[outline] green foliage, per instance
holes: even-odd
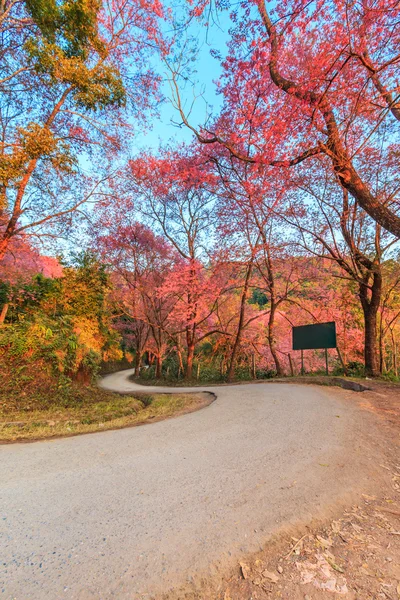
[[[55,0],[25,0],[26,7],[33,20],[39,29],[44,39],[53,44],[57,44],[66,56],[87,58],[90,47],[94,47],[98,52],[102,52],[104,49],[98,35],[97,21],[101,3],[97,0],[66,0],[62,2]]]
[[[162,370],[163,374],[163,378],[167,380],[178,380],[179,372],[179,364],[177,356],[171,352],[166,358],[163,362]],[[151,378],[151,374],[153,371],[153,378],[155,375],[155,367],[151,367],[151,369],[143,370],[142,372],[148,380]],[[181,378],[183,373],[180,373]]]
[[[248,299],[249,304],[256,304],[260,307],[264,307],[268,302],[268,298],[266,294],[262,291],[258,289],[254,289],[252,295],[249,300]]]
[[[87,384],[98,372],[101,360],[121,359],[118,334],[111,329],[111,314],[107,302],[108,280],[103,267],[94,256],[85,254],[76,257],[75,266],[64,268],[64,277],[57,279],[48,279],[38,274],[31,282],[18,289],[10,309],[7,324],[0,329],[0,362],[3,380],[11,386],[18,386],[22,389],[26,388],[30,381],[32,385],[55,386],[61,389],[69,385],[71,380],[77,379]],[[0,295],[9,295],[10,291],[4,285],[0,287]]]
[[[64,268],[64,276],[61,281],[62,283],[58,300],[61,306],[62,311],[74,316],[90,318],[95,317],[102,323],[104,312],[104,304],[109,284],[104,265],[100,264],[97,259],[91,252],[74,255],[72,265]]]
[[[154,365],[153,365],[148,368],[142,368],[140,371],[140,378],[147,381],[148,380],[150,381],[155,379],[155,373],[156,369]]]
[[[29,283],[11,285],[0,281],[0,304],[8,302],[10,306],[7,315],[7,322],[14,322],[24,319],[37,310],[40,304],[47,298],[54,297],[58,286],[57,280],[44,277],[42,274],[36,274]]]
[[[1,306],[7,303],[9,299],[11,290],[11,286],[10,284],[0,280],[0,306]]]
[[[400,376],[396,376],[393,372],[387,372],[389,373],[385,373],[382,375],[382,379],[393,382],[399,382],[400,380]]]
[[[347,372],[349,376],[360,377],[364,377],[365,375],[365,368],[364,364],[358,361],[350,361],[347,365]]]
[[[55,86],[61,83],[72,86],[74,99],[77,104],[85,109],[94,111],[105,108],[110,105],[115,106],[124,106],[126,97],[125,90],[120,75],[115,68],[100,62],[94,66],[86,64],[81,57],[71,56],[65,56],[64,52],[57,46],[44,41],[30,39],[26,44],[29,61],[37,74],[43,76],[45,84],[49,86]]]
[[[238,365],[235,370],[235,379],[239,381],[244,381],[252,379],[251,372],[251,367],[247,366]]]
[[[199,374],[199,380],[203,382],[222,382],[226,380],[226,376],[221,374],[220,369],[212,365],[206,365],[201,364]],[[196,374],[197,365],[195,365],[195,372]]]
[[[74,164],[74,160],[70,151],[70,146],[61,139],[57,138],[50,129],[37,123],[31,122],[25,127],[18,128],[17,132],[19,144],[14,149],[13,153],[4,153],[0,155],[0,180],[6,185],[18,180],[23,174],[27,164],[31,160],[45,159],[61,172],[68,173],[72,172]]]
[[[30,123],[26,129],[20,129],[20,132],[22,140],[22,147],[26,153],[29,159],[35,159],[41,156],[50,156],[56,147],[57,143],[53,134],[48,127],[43,127],[36,123]]]
[[[0,329],[0,357],[6,360],[9,366],[18,371],[27,373],[29,365],[41,370],[41,375],[46,374],[50,377],[58,377],[61,373],[73,374],[77,348],[78,349],[79,341],[73,330],[73,323],[69,320],[59,320],[53,319],[42,313],[31,320],[22,319],[15,324],[6,326]]]
[[[275,370],[271,369],[263,369],[261,370],[256,370],[256,378],[259,379],[271,379],[277,376],[277,374]]]

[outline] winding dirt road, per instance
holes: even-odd
[[[205,576],[210,576],[236,562],[246,553],[257,550],[273,533],[290,524],[325,515],[330,508],[349,499],[349,494],[358,490],[366,491],[372,486],[369,438],[374,435],[365,416],[342,391],[299,385],[266,383],[204,388],[218,396],[210,406],[197,412],[145,426],[30,444],[16,444],[0,447],[0,598],[22,600],[97,599],[142,600]],[[106,377],[101,383],[105,388],[124,392],[161,390],[140,387],[128,380],[129,370]],[[189,390],[167,388],[168,392]]]

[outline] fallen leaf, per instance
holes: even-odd
[[[244,579],[248,579],[250,575],[251,571],[249,567],[249,566],[244,563],[239,563],[241,568],[242,575]]]
[[[339,533],[341,529],[341,526],[340,521],[333,521],[331,524],[332,531],[335,533]]]
[[[300,539],[296,541],[295,545],[293,546],[289,552],[284,558],[287,559],[291,556],[292,553],[299,554],[301,550],[303,540],[308,536],[306,535],[305,535],[300,538]],[[296,538],[292,538],[292,540],[296,540]]]
[[[264,570],[262,574],[264,578],[265,578],[269,580],[274,583],[277,583],[279,579],[279,577],[274,573],[267,570]]]
[[[326,559],[330,566],[336,571],[340,573],[344,573],[344,570],[335,562],[329,557],[326,557]]]
[[[318,535],[317,534],[317,539],[322,546],[326,548],[328,548],[332,546],[333,544],[332,540],[324,538]]]
[[[263,561],[262,561],[259,559],[257,559],[254,564],[255,569],[259,572],[262,570],[263,566]]]

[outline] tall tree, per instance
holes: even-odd
[[[135,373],[139,377],[142,358],[145,351],[151,349],[156,358],[156,377],[161,378],[163,361],[169,341],[176,342],[172,336],[170,318],[174,305],[172,296],[164,293],[163,286],[174,266],[177,257],[172,246],[161,237],[156,235],[146,226],[134,220],[136,213],[124,210],[121,206],[105,203],[97,213],[97,220],[92,232],[94,245],[100,253],[111,274],[114,285],[113,295],[117,313],[122,317],[119,325],[124,330],[129,331],[129,336],[135,351]]]
[[[225,101],[220,118],[197,129],[186,113],[179,89],[181,73],[171,68],[175,104],[184,122],[202,143],[223,145],[235,156],[247,162],[273,166],[286,170],[322,156],[340,185],[381,226],[400,238],[400,225],[398,190],[392,195],[378,196],[360,168],[370,149],[392,145],[393,157],[398,156],[398,147],[395,143],[400,117],[400,100],[397,76],[400,59],[399,4],[394,0],[356,2],[326,0],[311,4],[305,0],[290,0],[277,4],[269,11],[264,0],[231,4],[234,25],[228,55],[223,61],[224,75],[220,85]],[[199,15],[209,2],[198,2],[194,14]],[[252,153],[248,152],[249,136],[252,144]],[[381,164],[375,162],[377,173]]]
[[[213,212],[214,198],[207,174],[202,162],[202,157],[192,153],[190,149],[183,148],[175,152],[164,152],[162,159],[149,156],[140,157],[130,163],[131,185],[133,195],[140,204],[142,213],[157,230],[162,233],[175,249],[181,260],[165,283],[165,293],[173,293],[179,298],[174,311],[182,324],[182,332],[179,325],[175,333],[184,332],[187,352],[185,377],[191,379],[193,374],[193,364],[196,346],[203,340],[218,330],[212,318],[217,300],[223,292],[229,273],[213,272],[208,268],[208,258],[211,252],[215,217]]]
[[[56,226],[68,227],[72,215],[89,199],[93,201],[103,192],[102,185],[108,176],[110,159],[120,148],[129,124],[122,119],[124,107],[129,105],[132,111],[135,105],[140,110],[150,105],[156,79],[147,68],[143,69],[140,64],[149,53],[149,40],[154,38],[157,21],[161,13],[157,2],[145,6],[138,2],[129,3],[121,2],[68,0],[59,2],[35,0],[17,2],[6,0],[0,7],[0,34],[3,42],[0,57],[0,223],[0,261],[4,256],[12,238],[23,233],[33,235],[49,233],[55,237],[59,232]],[[135,89],[126,90],[126,81],[135,82]]]
[[[315,179],[310,170],[305,180],[299,184],[304,192],[316,202],[313,210],[310,205],[307,218],[296,218],[295,208],[288,220],[295,221],[301,235],[300,245],[317,256],[336,262],[342,272],[339,276],[347,278],[356,283],[358,296],[364,317],[364,349],[365,367],[367,374],[374,376],[379,374],[377,337],[378,315],[382,300],[383,278],[383,261],[390,257],[390,251],[396,240],[384,231],[381,226],[370,219],[354,200],[350,200],[347,190],[339,190],[330,176],[326,173],[325,186],[318,173]]]
[[[288,302],[296,303],[295,294],[301,285],[301,273],[305,274],[306,270],[298,267],[298,262],[293,256],[288,260],[293,250],[288,239],[280,213],[285,210],[285,186],[276,179],[272,179],[270,171],[262,169],[250,162],[241,161],[225,152],[214,155],[211,162],[216,167],[219,177],[218,185],[219,195],[219,210],[220,228],[228,238],[234,233],[240,236],[251,257],[244,281],[248,284],[248,276],[252,270],[253,274],[252,286],[266,294],[266,309],[258,314],[259,318],[266,313],[267,323],[267,342],[278,376],[284,373],[275,333],[275,323],[278,311]],[[254,319],[252,315],[250,322]]]

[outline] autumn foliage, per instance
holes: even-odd
[[[0,28],[4,45],[0,58],[0,360],[21,374],[26,364],[46,366],[48,376],[64,382],[76,379],[88,382],[102,362],[125,358],[138,376],[153,379],[199,378],[218,381],[292,375],[300,372],[299,356],[291,350],[291,328],[296,325],[336,321],[340,354],[330,351],[330,369],[337,374],[399,377],[400,326],[399,81],[399,4],[393,1],[362,2],[286,0],[270,6],[262,0],[236,3],[200,1],[176,6],[159,2],[16,2],[6,0],[0,14]],[[230,23],[227,49],[211,48],[212,55],[220,61],[222,74],[214,84],[220,99],[219,109],[198,123],[187,91],[197,100],[195,38],[210,30],[220,17]],[[193,134],[189,143],[165,142],[156,150],[138,150],[134,142],[151,125],[164,94],[169,94],[178,124]],[[306,371],[324,369],[324,351],[306,353]],[[75,260],[77,243],[85,250]],[[165,74],[171,87],[166,93]]]

